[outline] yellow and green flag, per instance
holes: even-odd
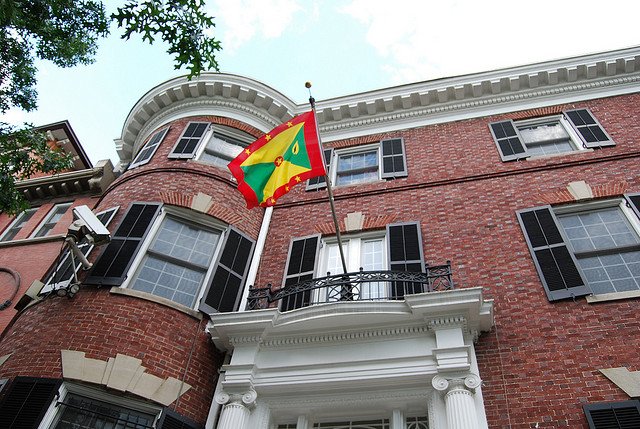
[[[293,118],[289,121],[280,125],[257,140],[241,152],[241,154],[229,163],[228,167],[238,183],[238,188],[245,198],[248,208],[259,206],[265,207],[274,205],[279,198],[287,193],[295,185],[313,177],[326,175],[320,147],[314,112],[310,111]]]

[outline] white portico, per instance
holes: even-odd
[[[287,312],[271,309],[213,315],[209,331],[216,346],[231,353],[230,363],[222,367],[223,375],[215,400],[220,405],[217,429],[331,428],[333,422],[373,422],[370,427],[395,429],[416,428],[445,429],[487,429],[481,389],[481,376],[478,372],[473,344],[481,332],[490,330],[493,324],[493,302],[483,300],[481,287],[448,291],[424,293],[406,296],[404,301],[349,301],[316,305]]]

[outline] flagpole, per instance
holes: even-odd
[[[345,275],[347,272],[347,268],[346,261],[343,249],[339,224],[336,214],[333,193],[331,184],[328,172],[325,167],[325,179],[331,211],[335,229],[342,266]],[[324,153],[322,142],[319,131],[318,123],[315,105],[315,100],[311,94],[311,82],[306,82],[305,86],[309,91],[309,102],[313,111],[320,150],[324,164],[326,167],[327,164]]]

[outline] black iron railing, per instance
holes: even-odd
[[[274,303],[279,302],[280,310],[285,311],[321,303],[344,301],[373,300],[401,300],[406,295],[427,292],[449,290],[454,288],[449,260],[446,265],[427,266],[425,272],[389,271],[362,271],[316,278],[289,285],[277,290],[273,291],[271,285],[264,288],[251,288],[249,292],[247,310],[253,310],[274,307]]]

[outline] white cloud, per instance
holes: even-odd
[[[233,52],[242,45],[257,37],[269,38],[277,38],[285,32],[291,23],[295,13],[302,9],[297,0],[215,0],[210,8],[210,12],[215,18],[218,28],[223,29],[223,33],[218,38],[223,41],[223,49],[227,52]]]
[[[367,42],[374,46],[384,60],[383,68],[396,84],[481,71],[631,46],[640,44],[640,34],[635,23],[640,10],[640,3],[623,0],[607,0],[607,8],[595,1],[572,1],[540,0],[534,3],[519,3],[512,0],[470,0],[442,1],[396,0],[392,2],[381,0],[352,0],[349,4],[339,9],[367,27]]]

